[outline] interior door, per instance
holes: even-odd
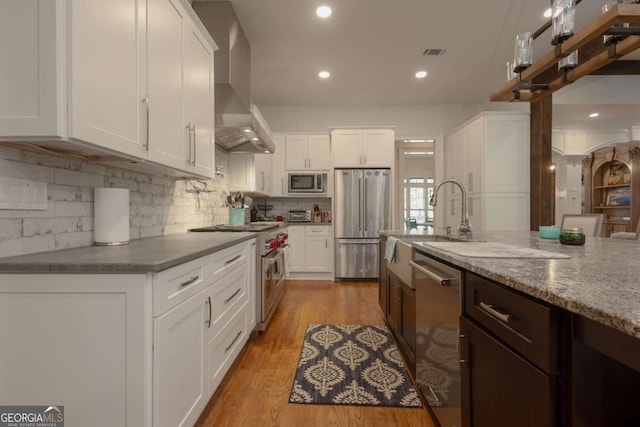
[[[335,200],[334,211],[335,238],[358,238],[363,237],[363,233],[362,202],[364,197],[363,190],[363,171],[355,169],[339,169],[335,171]]]

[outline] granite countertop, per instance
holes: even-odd
[[[609,326],[640,339],[640,262],[640,243],[634,240],[626,240],[588,237],[585,246],[562,246],[558,241],[540,239],[537,232],[492,232],[488,233],[474,233],[473,240],[500,243],[568,255],[570,259],[479,258],[462,256],[436,248],[423,245],[419,240],[411,246],[439,258],[569,311]]]
[[[73,273],[77,272],[130,273],[158,272],[223,249],[253,238],[257,233],[247,232],[232,232],[190,233],[186,232],[162,236],[132,240],[129,245],[117,246],[94,246],[44,252],[26,255],[0,258],[0,273],[46,273],[50,272]]]

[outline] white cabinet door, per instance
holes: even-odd
[[[329,135],[309,135],[308,137],[307,156],[309,160],[308,163],[308,169],[317,170],[329,170],[331,167],[331,144]]]
[[[149,160],[184,170],[187,165],[187,143],[189,132],[184,115],[184,98],[183,69],[185,24],[185,12],[177,0],[149,0],[147,9],[148,55]]]
[[[58,58],[56,54],[57,48],[64,45],[66,40],[60,40],[56,33],[57,25],[56,12],[61,3],[53,1],[22,0],[20,1],[0,1],[0,50],[2,57],[0,61],[0,136],[58,136],[65,130],[58,128],[57,112],[60,102],[57,90],[57,76],[65,69],[57,67],[64,58]]]
[[[254,171],[252,154],[247,153],[229,153],[229,169],[230,191],[252,191],[255,185],[254,180]]]
[[[70,137],[85,141],[132,155],[141,156],[143,141],[146,136],[141,127],[147,124],[141,117],[144,107],[142,100],[146,94],[138,89],[144,87],[145,69],[144,49],[146,40],[139,20],[143,20],[145,5],[143,0],[117,0],[111,1],[89,0],[70,2],[70,86]],[[181,36],[174,40],[173,23],[171,19],[162,21],[163,37],[168,44],[163,46],[169,55],[174,44],[181,44]],[[158,11],[152,0],[147,10],[151,17]],[[169,85],[172,77],[163,67],[162,77]],[[170,18],[164,14],[161,18]]]
[[[463,132],[463,138],[461,154],[464,159],[464,164],[460,176],[460,180],[466,188],[468,193],[479,193],[483,192],[483,174],[484,158],[483,154],[484,150],[484,120],[480,118],[471,123]]]
[[[327,236],[307,236],[305,243],[305,251],[306,263],[305,270],[308,272],[326,272],[330,271],[329,266],[329,242]]]
[[[272,154],[254,154],[255,184],[255,190],[267,194],[271,194],[271,181],[272,163],[271,165],[272,158]]]
[[[362,130],[362,164],[369,167],[391,167],[394,163],[394,135],[393,131],[386,129],[376,129],[372,130]]]
[[[360,130],[336,130],[332,132],[332,144],[333,166],[336,167],[362,166],[362,134]]]
[[[271,176],[271,195],[274,197],[282,197],[287,195],[287,180],[288,176],[285,170],[286,154],[286,140],[284,135],[274,135],[273,139],[276,149],[271,158],[272,173]]]
[[[213,176],[213,169],[215,153],[213,135],[214,124],[213,71],[213,52],[211,47],[192,25],[188,25],[185,40],[186,44],[185,51],[184,71],[185,75],[185,112],[187,124],[192,129],[186,140],[188,158],[187,167],[195,172],[207,176]]]
[[[204,295],[206,291],[203,291],[154,320],[154,364],[153,375],[154,427],[192,426],[199,417],[207,402],[205,387],[205,330],[209,313],[208,302]]]
[[[491,116],[486,118],[485,143],[485,192],[530,192],[530,163],[529,158],[530,154],[529,147],[530,142],[529,131],[530,123],[527,115],[508,115],[504,116]]]
[[[305,226],[290,226],[288,234],[288,243],[290,247],[289,256],[289,272],[305,272]]]
[[[304,135],[288,135],[285,137],[286,141],[286,149],[285,164],[287,170],[297,170],[308,169],[308,162],[309,160],[307,151],[308,141],[308,136]]]

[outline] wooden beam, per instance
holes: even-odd
[[[591,75],[640,75],[640,60],[618,60],[591,73]]]
[[[553,200],[555,196],[555,190],[553,186],[553,173],[551,169],[551,151],[552,143],[551,139],[552,121],[552,96],[547,96],[537,101],[531,102],[530,107],[530,230],[537,231],[540,225],[554,225]]]

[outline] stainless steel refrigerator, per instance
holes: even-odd
[[[391,223],[391,180],[390,169],[335,169],[334,191],[335,269],[335,276],[339,279],[346,279],[377,278],[379,274],[379,241],[378,234],[379,230],[389,230]]]

